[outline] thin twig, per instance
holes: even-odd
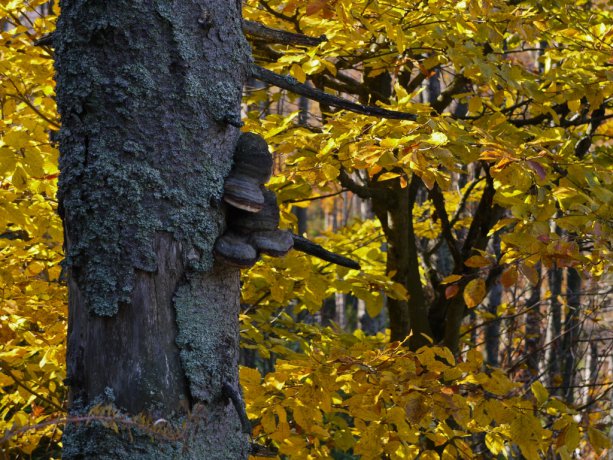
[[[306,198],[301,199],[285,200],[284,199],[283,203],[297,203],[314,201],[331,197],[337,196],[347,191],[348,190],[342,189],[338,191],[333,193]]]
[[[18,386],[50,405],[56,409],[62,412],[66,412],[66,409],[49,399],[33,390],[26,385],[22,382],[15,375],[7,366],[2,365],[1,367],[3,371],[9,375],[13,379],[17,386]]]

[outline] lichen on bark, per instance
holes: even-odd
[[[221,198],[224,177],[231,166],[228,145],[235,142],[237,132],[225,129],[224,116],[235,115],[240,103],[241,81],[233,76],[238,72],[242,74],[249,57],[244,39],[229,35],[235,26],[221,31],[217,26],[204,30],[196,19],[203,2],[172,2],[160,0],[123,2],[121,7],[111,2],[64,2],[56,39],[58,102],[63,124],[59,137],[61,151],[59,196],[69,242],[66,265],[84,286],[84,299],[96,315],[113,316],[122,302],[128,302],[134,281],[134,269],[152,272],[157,268],[152,242],[156,232],[168,232],[183,243],[187,267],[203,272],[212,268],[211,248],[223,225],[223,214],[215,205]],[[221,19],[221,10],[232,6],[217,5],[215,12],[210,1],[211,17]],[[229,51],[224,44],[228,39],[240,44]],[[221,136],[210,136],[210,130],[221,132]]]

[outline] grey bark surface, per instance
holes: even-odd
[[[63,458],[145,459],[156,458],[230,459],[247,457],[249,437],[242,433],[238,413],[221,393],[224,382],[238,389],[238,348],[239,270],[218,265],[212,255],[212,246],[224,227],[224,213],[220,204],[224,178],[230,169],[239,130],[233,126],[239,117],[242,89],[250,56],[241,29],[240,3],[205,0],[124,0],[113,2],[64,0],[55,38],[57,102],[63,125],[60,134],[60,181],[58,197],[65,228],[66,268],[69,280],[69,325],[67,367],[71,414],[84,415],[96,404],[110,403],[128,418],[139,414],[179,428],[176,436],[151,436],[151,426],[120,426],[118,434],[98,423],[66,426]]]

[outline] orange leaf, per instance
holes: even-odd
[[[441,284],[448,284],[453,283],[462,279],[462,276],[457,274],[453,274],[444,278],[441,282]]]
[[[461,288],[457,285],[449,285],[445,290],[445,299],[449,299],[456,296]]]
[[[516,284],[518,277],[518,273],[517,266],[512,266],[505,270],[502,274],[500,279],[502,284],[504,288],[508,289]]]
[[[539,281],[539,275],[537,270],[532,266],[527,265],[523,263],[520,266],[520,270],[521,272],[528,280],[532,285],[537,285]]]
[[[315,0],[310,2],[309,2],[306,7],[306,13],[308,16],[313,15],[322,9],[326,6],[326,0]]]
[[[471,281],[467,284],[464,290],[463,295],[464,299],[466,303],[467,307],[472,308],[476,307],[484,298],[486,293],[486,288],[485,281],[480,278]]]

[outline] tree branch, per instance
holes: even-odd
[[[1,365],[2,371],[9,375],[10,378],[12,378],[16,385],[22,388],[34,396],[45,402],[57,410],[64,412],[67,410],[51,400],[31,389],[16,376],[7,365]]]
[[[493,199],[495,194],[494,183],[493,179],[489,173],[489,167],[484,165],[486,177],[486,185],[477,208],[465,239],[461,250],[462,258],[468,258],[473,248],[480,249],[484,249],[488,239],[487,235],[492,226],[499,220],[503,212],[503,208],[494,203]]]
[[[456,224],[465,208],[471,193],[479,182],[486,179],[483,177],[480,178],[477,178],[470,183],[466,189],[464,195],[463,195],[456,211],[450,222],[450,226],[452,227]]]
[[[315,46],[327,40],[326,36],[322,35],[319,37],[311,37],[303,34],[299,34],[277,29],[267,27],[258,22],[245,20],[243,23],[243,32],[246,34],[269,43],[273,43],[291,45],[296,45]]]
[[[591,119],[587,130],[584,137],[579,140],[575,146],[575,154],[577,158],[582,159],[589,150],[591,146],[593,136],[598,128],[606,118],[605,115],[606,106],[603,102],[597,109],[593,111]],[[609,117],[613,116],[612,113]]]
[[[291,16],[285,15],[277,11],[269,5],[267,1],[259,0],[259,4],[267,11],[272,15],[282,20],[292,23],[298,32],[300,32],[300,25],[298,17],[298,10],[296,10],[295,14]]]
[[[243,433],[251,435],[252,428],[248,417],[246,413],[245,406],[241,396],[239,392],[228,382],[224,382],[222,385],[222,395],[230,401],[233,405],[236,411],[240,421]]]
[[[391,119],[396,119],[416,121],[417,117],[413,114],[385,109],[378,107],[367,106],[361,105],[339,97],[331,95],[301,83],[292,77],[277,74],[269,70],[253,64],[251,66],[251,75],[255,78],[319,102],[342,109],[348,110],[357,113]]]
[[[470,80],[463,75],[458,75],[450,85],[432,102],[431,106],[437,113],[441,113],[453,100],[453,96],[463,91]]]
[[[357,270],[361,268],[359,263],[340,255],[331,252],[325,249],[321,246],[303,237],[292,233],[292,237],[294,242],[294,249],[300,251],[318,258],[338,265]]]
[[[454,214],[452,218],[449,223],[450,229],[453,229],[460,217],[465,208],[471,193],[474,189],[478,183],[486,178],[482,177],[476,179],[470,183],[466,189]],[[424,259],[429,259],[438,249],[441,245],[444,239],[441,234],[433,247],[424,254]]]
[[[352,192],[360,198],[364,200],[375,198],[383,199],[387,199],[388,195],[387,189],[379,188],[375,188],[371,186],[361,185],[359,184],[348,175],[345,169],[341,167],[339,174],[339,180],[342,187]]]
[[[451,231],[451,227],[448,215],[445,206],[444,198],[441,190],[437,183],[430,192],[430,197],[441,222],[442,235],[446,241],[453,259],[456,266],[461,266],[462,262],[462,257],[458,249],[457,243]]]
[[[345,189],[344,189],[339,190],[339,191],[328,194],[311,197],[307,198],[297,199],[284,200],[283,203],[288,204],[314,201],[331,197],[340,195],[346,191]]]

